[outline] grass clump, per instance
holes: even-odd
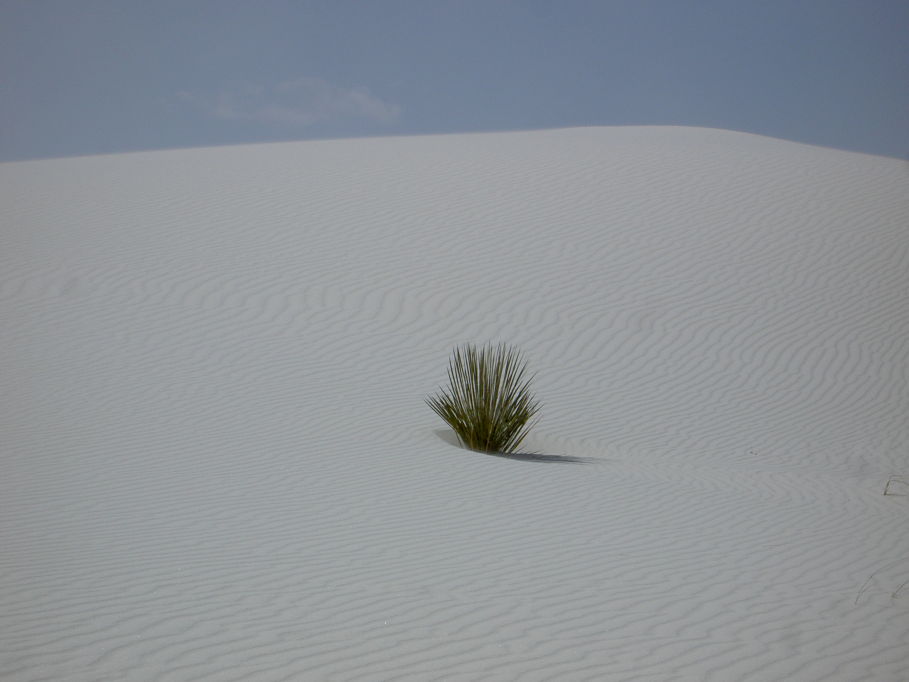
[[[469,343],[454,349],[448,368],[450,387],[426,399],[427,404],[453,429],[462,445],[470,449],[484,452],[511,453],[515,451],[536,421],[531,421],[541,407],[528,390],[532,377],[526,378],[526,363],[519,351],[505,344],[488,345],[479,349]]]

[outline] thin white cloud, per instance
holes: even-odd
[[[341,88],[318,78],[304,77],[268,87],[258,85],[244,84],[225,89],[212,96],[186,92],[178,93],[181,99],[201,109],[210,115],[223,120],[241,120],[295,127],[306,127],[322,122],[340,119],[363,119],[384,124],[394,123],[400,115],[401,109],[398,105],[384,101],[374,95],[365,87]]]

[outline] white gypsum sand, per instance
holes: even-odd
[[[271,144],[0,164],[0,679],[13,681],[378,680],[898,680],[909,667],[909,496],[883,493],[887,480],[909,476],[909,163],[709,128],[629,127]],[[591,460],[588,464],[513,460],[461,450],[422,399],[444,383],[448,357],[456,343],[511,342],[526,354],[543,417],[522,449]]]

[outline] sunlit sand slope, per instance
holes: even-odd
[[[633,127],[292,143],[0,164],[0,678],[13,681],[380,680],[901,680],[909,662],[909,164],[716,129]],[[552,456],[544,461],[495,457],[462,450],[422,399],[442,383],[454,344],[502,340],[523,349],[544,409],[525,449]]]

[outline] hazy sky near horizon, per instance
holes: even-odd
[[[285,140],[612,125],[688,125],[731,129],[844,149],[909,159],[909,0],[372,0],[0,0],[0,161]]]

